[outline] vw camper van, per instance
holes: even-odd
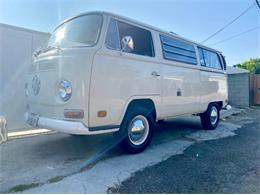
[[[25,116],[27,123],[35,127],[45,128],[70,134],[85,135],[91,135],[107,133],[115,133],[118,139],[122,138],[122,143],[127,151],[135,153],[144,150],[151,140],[154,127],[158,121],[169,119],[177,116],[193,114],[200,116],[203,129],[213,130],[217,127],[219,120],[219,111],[227,105],[227,84],[225,59],[221,52],[184,38],[176,34],[167,32],[139,22],[107,12],[88,12],[69,19],[63,22],[55,29],[50,38],[47,48],[36,52],[29,73],[26,85],[27,109]]]

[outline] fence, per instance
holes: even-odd
[[[251,74],[250,77],[250,103],[251,107],[253,105],[260,105],[260,75],[255,74]]]

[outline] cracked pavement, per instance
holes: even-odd
[[[260,108],[253,110],[248,110],[238,115],[229,118],[227,121],[241,127],[235,131],[232,131],[236,136],[231,135],[221,139],[209,139],[208,134],[204,137],[200,131],[194,133],[188,136],[199,141],[185,150],[183,154],[171,157],[167,160],[139,171],[135,173],[135,175],[124,181],[121,184],[115,191],[121,193],[220,193],[260,193]]]

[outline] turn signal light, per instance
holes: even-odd
[[[84,118],[84,112],[83,110],[73,109],[65,109],[64,112],[64,117],[69,118],[77,119],[81,119]]]
[[[97,115],[99,116],[97,117],[106,117],[107,116],[107,112],[105,111],[98,111]]]

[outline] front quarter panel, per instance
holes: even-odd
[[[88,97],[89,90],[91,70],[91,66],[94,54],[97,50],[94,48],[86,48],[75,48],[65,49],[61,52],[50,52],[43,55],[38,58],[34,63],[31,68],[28,78],[28,112],[36,114],[40,116],[45,117],[56,119],[64,119],[64,109],[80,109],[84,110],[84,117],[83,122],[86,126],[88,123],[88,105],[89,95]],[[67,102],[63,102],[58,95],[58,84],[62,79],[69,80],[72,84],[72,96]],[[40,89],[39,94],[35,94],[33,90],[32,81],[36,75],[40,80]]]

